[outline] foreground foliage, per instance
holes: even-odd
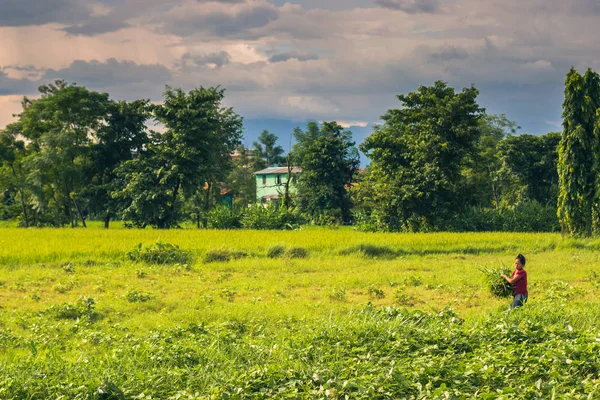
[[[107,230],[95,229],[0,230],[0,399],[200,399],[233,398],[412,398],[416,399],[475,398],[598,398],[600,362],[600,271],[596,262],[600,241],[586,239],[562,240],[559,234],[388,234],[355,232],[349,229],[284,231],[200,231]],[[527,255],[530,299],[526,306],[508,313],[508,300],[494,298],[477,266],[511,262],[519,251]],[[141,255],[147,248],[166,256],[176,249],[197,256],[191,263],[158,264],[155,257],[131,260],[127,254],[141,241]]]
[[[0,330],[0,346],[18,351],[20,357],[3,359],[0,365],[0,397],[7,399],[40,398],[180,399],[250,398],[410,398],[419,399],[464,398],[559,398],[582,399],[600,395],[600,337],[591,315],[579,315],[564,308],[539,305],[513,313],[497,312],[468,325],[449,308],[435,313],[392,308],[378,309],[368,305],[360,311],[335,319],[283,319],[275,321],[226,321],[210,324],[199,323],[154,330],[143,336],[119,327],[100,330],[92,323],[84,320],[55,322],[39,317],[26,321],[31,328],[28,334],[20,335],[5,329]]]

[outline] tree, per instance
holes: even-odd
[[[558,154],[558,147],[560,140],[560,133],[551,132],[545,135],[537,136],[524,134],[519,136],[508,137],[498,144],[498,156],[500,167],[497,174],[503,190],[500,195],[504,203],[508,205],[515,205],[524,200],[533,200],[543,205],[555,204],[558,196],[558,176],[557,172]]]
[[[28,194],[26,180],[26,173],[24,168],[23,161],[28,154],[27,148],[24,141],[16,137],[14,132],[8,129],[0,132],[0,188],[4,188],[3,195],[4,213],[6,218],[14,216],[5,209],[14,202],[13,196],[19,199],[22,219],[21,222],[25,227],[29,227],[32,221],[30,221],[30,206],[27,200]]]
[[[598,121],[597,114],[600,103],[600,76],[589,68],[583,77],[572,67],[566,77],[565,86],[565,97],[563,105],[563,130],[559,148],[558,174],[559,178],[558,215],[563,233],[578,236],[589,236],[592,232],[593,222],[597,201],[596,193],[598,185]]]
[[[17,122],[8,126],[7,130],[13,132],[13,137],[24,137],[28,142],[29,153],[23,162],[27,172],[27,181],[31,190],[32,206],[35,211],[34,225],[41,218],[45,218],[54,225],[61,225],[68,221],[75,227],[79,218],[85,227],[85,209],[87,202],[84,193],[88,182],[84,173],[92,161],[90,155],[90,145],[97,132],[105,123],[104,117],[110,101],[107,94],[90,91],[84,87],[69,85],[60,79],[51,84],[39,86],[41,98],[34,100],[24,99],[22,112]]]
[[[254,158],[254,165],[257,171],[258,170],[273,166],[280,166],[285,163],[285,159],[283,156],[284,151],[282,147],[276,145],[278,137],[275,134],[271,133],[267,130],[263,130],[259,136],[257,141],[253,142],[254,150],[253,154]]]
[[[251,152],[242,145],[237,148],[234,159],[232,161],[233,167],[226,181],[228,188],[236,199],[236,203],[239,203],[244,206],[255,203],[256,201],[256,178],[254,174],[255,171],[252,167],[252,160]]]
[[[459,93],[445,83],[438,80],[432,87],[420,86],[416,92],[396,96],[402,104],[402,108],[389,110],[382,118],[384,122],[382,126],[376,126],[373,132],[360,147],[370,158],[375,188],[376,218],[381,229],[394,231],[407,230],[440,229],[451,218],[461,213],[466,204],[472,203],[472,194],[464,190],[465,180],[461,173],[462,169],[475,154],[481,133],[480,121],[484,110],[476,102],[479,91],[474,87],[466,88]]]
[[[90,201],[90,212],[103,218],[105,228],[109,228],[110,218],[129,205],[129,201],[119,202],[110,194],[118,191],[124,186],[124,182],[118,179],[116,171],[121,164],[132,159],[143,152],[144,147],[149,141],[145,123],[150,117],[151,108],[148,100],[138,100],[128,103],[124,101],[111,103],[107,110],[106,124],[101,127],[97,133],[97,140],[91,145],[91,156],[93,161],[89,168],[88,174],[90,181],[87,191]]]
[[[500,206],[503,189],[498,174],[501,164],[498,154],[499,145],[505,138],[513,136],[521,129],[515,122],[510,120],[503,114],[498,115],[492,114],[484,114],[480,120],[481,135],[477,144],[477,149],[473,157],[467,160],[467,164],[463,170],[463,174],[467,179],[465,190],[472,194],[473,205],[487,207],[491,206],[496,207]]]
[[[297,185],[297,201],[301,211],[307,213],[314,219],[324,214],[344,222],[349,221],[351,204],[347,187],[354,182],[354,175],[359,164],[358,152],[352,139],[352,133],[342,127],[334,121],[330,122],[323,122],[320,131],[315,123],[309,123],[305,132],[299,129],[294,130],[297,143],[293,149],[294,158],[302,170]]]
[[[125,163],[120,175],[128,183],[115,197],[123,199],[131,198],[133,202],[125,209],[124,214],[139,226],[151,225],[160,228],[167,228],[177,226],[183,217],[182,205],[186,199],[190,200],[202,195],[203,201],[194,202],[197,214],[208,212],[211,197],[216,183],[224,180],[228,173],[231,165],[230,155],[239,143],[242,132],[242,119],[230,108],[223,107],[221,103],[224,97],[224,90],[217,87],[193,89],[187,94],[180,89],[172,89],[167,86],[164,95],[164,103],[153,110],[154,118],[166,127],[163,134],[152,133],[151,141],[139,157]]]

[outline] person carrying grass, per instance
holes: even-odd
[[[515,269],[510,277],[502,273],[501,276],[509,283],[513,285],[513,289],[514,299],[510,306],[511,309],[520,307],[528,300],[527,279],[527,274],[524,268],[526,261],[525,257],[521,254],[518,254],[515,260],[514,265]]]

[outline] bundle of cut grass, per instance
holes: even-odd
[[[513,285],[509,283],[500,275],[503,274],[510,276],[512,271],[506,266],[501,266],[499,267],[480,267],[479,269],[484,275],[485,281],[489,288],[491,293],[496,297],[502,298],[513,297]]]

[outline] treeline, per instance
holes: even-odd
[[[224,92],[221,88],[198,88],[187,92],[167,87],[160,106],[146,100],[115,102],[106,95],[60,81],[40,87],[41,97],[35,100],[25,99],[18,120],[0,132],[0,189],[3,195],[0,207],[0,219],[18,218],[20,226],[85,226],[86,219],[101,219],[107,227],[112,219],[122,219],[135,227],[175,228],[185,221],[193,221],[198,227],[233,228],[284,228],[303,224],[355,224],[359,229],[374,231],[481,231],[498,230],[521,231],[558,231],[561,227],[569,233],[592,232],[599,208],[595,188],[600,163],[597,158],[598,125],[595,114],[600,102],[597,76],[590,70],[583,78],[572,70],[567,79],[567,90],[584,87],[589,92],[568,94],[565,100],[565,134],[552,132],[541,136],[517,135],[520,127],[502,115],[488,115],[477,103],[478,90],[473,86],[459,92],[440,81],[431,86],[421,86],[414,92],[397,96],[400,104],[382,115],[382,122],[359,147],[372,161],[363,171],[359,169],[359,154],[351,133],[335,122],[312,123],[294,130],[295,145],[287,155],[274,134],[264,130],[251,150],[241,146],[242,118],[223,104]],[[265,210],[261,206],[247,207],[256,203],[256,171],[270,166],[302,167],[294,192],[290,190],[291,178],[282,183],[280,201]],[[582,197],[577,190],[584,191],[590,200],[586,213],[578,213]],[[220,206],[223,192],[233,197],[233,207]],[[589,114],[580,116],[578,98],[585,103]],[[570,228],[572,221],[590,221],[581,228]],[[147,128],[152,120],[157,131]],[[577,182],[588,184],[579,190]],[[590,135],[585,143],[583,131]]]

